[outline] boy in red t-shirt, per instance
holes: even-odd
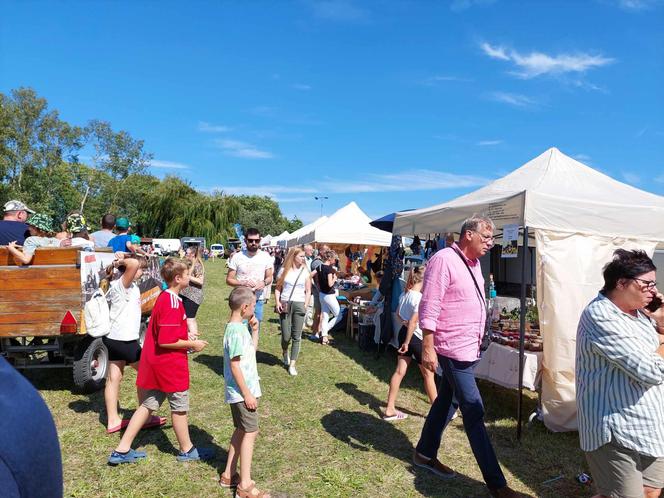
[[[161,274],[169,289],[160,294],[152,312],[141,356],[136,383],[139,389],[142,404],[133,415],[119,444],[108,459],[110,465],[135,462],[146,457],[146,453],[131,449],[131,444],[141,428],[167,397],[170,405],[172,416],[172,423],[180,448],[177,461],[205,460],[214,457],[214,450],[195,447],[190,440],[187,417],[189,409],[189,373],[187,355],[187,348],[199,352],[209,343],[201,340],[188,340],[188,335],[185,310],[179,292],[189,284],[189,271],[187,265],[177,258],[168,258],[162,267]]]

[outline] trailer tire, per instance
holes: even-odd
[[[109,357],[108,351],[101,338],[94,338],[87,335],[77,346],[75,351],[73,367],[73,378],[75,386],[83,392],[88,393],[96,392],[104,387],[108,368]]]

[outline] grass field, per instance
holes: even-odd
[[[387,395],[387,384],[396,362],[392,351],[375,360],[374,354],[361,352],[355,343],[339,335],[331,348],[304,340],[296,377],[290,377],[282,366],[277,320],[271,310],[266,313],[258,357],[263,393],[259,407],[261,430],[255,451],[253,475],[259,486],[277,497],[309,496],[314,497],[473,497],[488,496],[458,417],[445,432],[439,458],[457,471],[460,477],[446,482],[413,467],[409,461],[428,409],[418,372],[412,367],[402,386],[397,405],[411,416],[399,423],[383,422],[379,415]],[[207,263],[205,301],[198,314],[202,337],[210,342],[209,348],[191,357],[191,402],[190,427],[194,444],[217,448],[217,457],[213,462],[180,464],[175,461],[177,443],[169,421],[165,427],[141,432],[133,447],[147,451],[149,459],[137,464],[110,468],[105,461],[121,436],[106,434],[103,392],[90,395],[73,394],[70,370],[31,371],[27,375],[43,395],[55,418],[62,446],[66,496],[87,497],[189,497],[232,496],[232,492],[217,487],[216,480],[226,460],[228,442],[233,429],[229,409],[224,402],[222,334],[228,311],[226,300],[229,290],[224,284],[225,262]],[[591,489],[575,482],[575,475],[584,469],[576,433],[553,434],[539,424],[525,429],[521,444],[515,440],[516,392],[480,382],[485,403],[489,430],[508,481],[512,487],[533,496],[556,497],[591,496]],[[120,398],[127,418],[136,406],[135,373],[127,373]],[[535,400],[531,395],[524,404],[527,414],[534,410]],[[159,412],[168,416],[167,403]]]

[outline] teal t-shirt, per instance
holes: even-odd
[[[256,354],[251,335],[247,328],[246,324],[240,323],[227,323],[223,339],[224,357],[225,399],[226,403],[235,403],[245,401],[232,374],[231,367],[231,359],[240,356],[240,366],[246,385],[253,396],[257,398],[261,396],[261,392],[256,360]]]

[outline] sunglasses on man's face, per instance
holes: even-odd
[[[247,243],[250,244],[258,244],[260,241],[260,239],[246,239]]]

